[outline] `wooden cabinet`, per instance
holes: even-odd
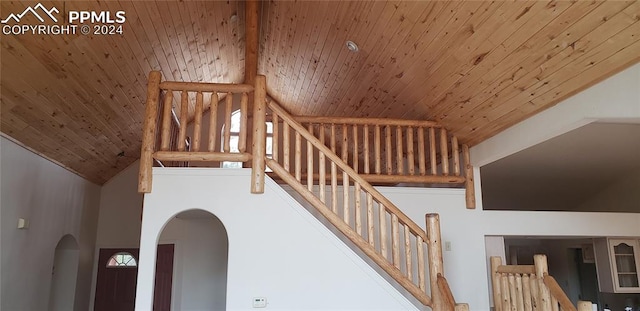
[[[640,238],[621,239],[607,238],[594,240],[594,246],[600,291],[614,293],[640,293]]]

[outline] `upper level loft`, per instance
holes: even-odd
[[[162,81],[160,72],[152,72],[149,81],[141,160],[139,192],[151,192],[152,166],[229,167],[252,167],[254,179],[250,190],[255,193],[262,193],[264,176],[274,169],[273,165],[281,166],[287,173],[310,189],[315,186],[319,189],[352,186],[365,182],[370,184],[433,187],[464,187],[467,191],[467,208],[475,208],[473,189],[473,171],[469,161],[469,148],[437,122],[429,121],[377,118],[292,116],[266,94],[266,79],[259,75],[255,85],[176,82]],[[282,181],[282,177],[273,174],[274,179]]]

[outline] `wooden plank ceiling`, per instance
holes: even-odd
[[[94,182],[101,184],[139,158],[147,77],[150,70],[161,70],[165,80],[238,83],[243,80],[244,60],[244,3],[237,1],[201,1],[197,2],[165,1],[161,2],[149,1],[68,1],[64,3],[56,2],[43,2],[48,8],[55,5],[61,12],[74,10],[125,11],[127,19],[124,25],[123,35],[20,35],[1,35],[1,132]],[[27,6],[37,4],[3,0],[0,5],[2,19],[12,12],[21,13]]]
[[[636,1],[516,1],[486,1],[452,2],[404,1],[376,2],[353,1],[335,2],[269,2],[264,8],[260,71],[266,74],[269,93],[294,114],[307,115],[361,116],[435,120],[441,123],[466,143],[475,144],[576,92],[640,60],[640,2]],[[348,40],[354,41],[361,49],[356,53],[349,52],[344,44]]]
[[[262,3],[261,16],[259,73],[267,75],[268,93],[296,115],[361,116],[437,120],[466,143],[475,144],[640,60],[640,1],[453,1],[449,2],[411,1],[271,1]],[[42,3],[48,6],[54,5],[64,13],[72,10],[125,11],[127,18],[123,36],[85,36],[1,35],[1,132],[96,183],[103,183],[134,161],[139,154],[145,84],[149,70],[161,70],[168,81],[242,82],[244,72],[244,3],[236,1],[68,1]],[[22,10],[36,2],[1,1],[0,18]],[[358,44],[359,53],[349,52],[344,44],[349,39]]]

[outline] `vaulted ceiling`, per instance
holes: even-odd
[[[639,61],[640,57],[640,1],[388,1],[264,1],[261,9],[258,72],[266,75],[269,94],[296,115],[362,116],[437,120],[465,142],[475,144],[589,86]],[[64,2],[41,2],[47,7],[56,6],[62,16],[73,10],[126,11],[123,35],[1,35],[1,72],[0,83],[1,131],[7,136],[97,183],[105,182],[136,159],[139,153],[146,79],[150,70],[161,70],[166,81],[242,82],[244,72],[244,3],[237,1],[68,1]],[[0,4],[0,17],[22,12],[30,3],[3,0]],[[358,45],[359,52],[350,52],[345,44],[349,39]]]

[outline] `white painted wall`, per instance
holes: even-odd
[[[172,310],[176,311],[185,310],[224,310],[226,303],[227,271],[228,244],[226,231],[222,223],[211,214],[191,216],[183,213],[169,222],[161,233],[159,241],[160,244],[174,244],[174,266],[172,298]]]
[[[267,297],[269,310],[416,310],[414,306],[360,258],[270,179],[267,180],[265,195],[249,195],[250,169],[231,170],[215,169],[154,169],[153,192],[145,196],[145,212],[143,218],[136,310],[149,310],[152,302],[155,249],[158,235],[165,223],[180,211],[190,209],[208,210],[218,217],[226,227],[229,240],[229,257],[226,310],[250,310],[253,297]]]
[[[91,262],[93,269],[93,278],[90,287],[90,304],[89,309],[93,310],[95,298],[96,278],[98,266],[97,260],[100,248],[136,248],[139,246],[142,206],[142,195],[137,192],[137,182],[139,165],[139,161],[136,161],[127,168],[115,176],[102,186],[100,198],[99,218],[97,224],[97,233],[95,242],[95,246],[91,251],[96,260]]]
[[[70,234],[78,241],[80,250],[78,267],[75,310],[87,310],[89,305],[89,293],[95,241],[95,231],[100,194],[100,187],[66,170],[2,137],[0,141],[0,165],[1,245],[0,249],[1,295],[0,309],[9,311],[44,310],[48,308],[55,250],[59,240],[66,234]],[[17,229],[18,218],[27,218],[30,224],[28,229]]]
[[[558,104],[515,125],[487,140],[471,148],[471,156],[472,164],[477,168],[549,139],[595,121],[619,122],[640,123],[640,64],[636,64],[613,76],[563,101]]]
[[[143,243],[154,243],[163,224],[180,210],[195,208],[210,210],[226,224],[230,239],[227,309],[232,310],[249,309],[251,297],[266,296],[271,302],[269,309],[297,308],[302,309],[314,307],[329,310],[364,309],[372,306],[359,305],[349,297],[378,297],[381,288],[390,293],[384,295],[387,304],[374,303],[383,309],[391,301],[400,301],[402,308],[412,308],[403,304],[407,301],[384,282],[349,249],[310,215],[276,184],[268,179],[266,193],[262,195],[248,195],[249,170],[155,169],[154,174],[154,191],[147,197],[146,206],[153,206],[154,214],[146,213],[142,236]],[[640,214],[498,211],[469,210],[465,208],[464,189],[393,188],[381,187],[377,188],[417,223],[424,226],[426,213],[440,213],[443,240],[451,242],[452,250],[444,253],[446,276],[458,301],[470,303],[472,310],[488,310],[490,306],[488,270],[488,256],[499,252],[501,239],[495,236],[555,236],[559,237],[640,236]],[[139,281],[137,305],[142,311],[150,301],[151,286]],[[151,250],[141,250],[141,262],[148,268],[141,269],[140,276],[152,275]],[[310,295],[303,288],[333,299],[320,302],[324,305],[303,304]],[[345,266],[344,255],[351,259],[350,268],[368,272],[357,276],[340,269]],[[345,297],[339,292],[326,293],[342,287],[348,281],[350,294]],[[491,244],[492,254],[485,249],[486,243]],[[308,232],[311,227],[316,234]],[[479,180],[476,188],[480,190]]]
[[[101,192],[100,209],[96,243],[96,248],[135,248],[139,246],[139,239],[142,209],[142,200],[143,196],[137,192],[137,184],[138,178],[139,162],[137,161],[124,170],[103,185]]]

